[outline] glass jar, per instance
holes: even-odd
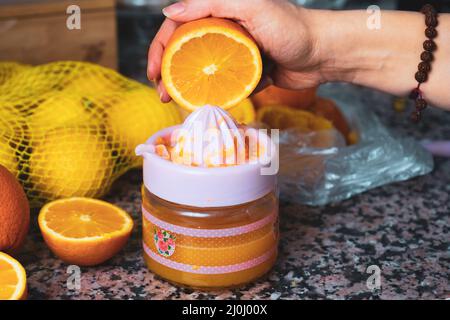
[[[202,208],[185,206],[166,201],[152,194],[143,186],[142,190],[143,198],[143,235],[144,257],[149,269],[158,275],[172,282],[198,288],[218,288],[239,286],[259,278],[272,268],[277,256],[278,230],[277,218],[278,214],[278,201],[274,191],[261,198],[249,203],[234,206],[211,208]],[[163,239],[172,239],[170,247]]]
[[[174,163],[164,159],[152,152],[154,143],[160,137],[171,133],[174,127],[159,132],[138,148],[136,153],[144,157],[144,183],[142,187],[143,237],[144,258],[149,269],[156,274],[171,282],[195,288],[210,289],[237,287],[258,279],[269,271],[276,262],[278,241],[278,199],[276,185],[276,176],[260,175],[260,164],[245,164],[228,167],[210,168],[192,167]]]

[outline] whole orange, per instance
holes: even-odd
[[[281,88],[271,85],[263,90],[256,94],[251,97],[252,101],[257,109],[269,105],[281,105],[288,106],[294,108],[304,109],[308,107],[313,104],[316,98],[316,87],[307,89],[299,90],[293,90]]]
[[[11,253],[17,252],[23,244],[29,228],[30,215],[29,204],[22,187],[12,174],[4,167],[0,165],[0,247],[0,251]]]

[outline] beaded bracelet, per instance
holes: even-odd
[[[409,98],[415,101],[415,111],[412,112],[411,117],[411,121],[417,122],[420,120],[422,111],[427,107],[427,103],[420,89],[421,84],[427,81],[429,73],[431,69],[431,63],[433,59],[433,53],[437,47],[433,39],[437,36],[436,26],[438,25],[438,14],[435,8],[431,4],[427,4],[422,7],[421,11],[425,16],[425,23],[427,27],[425,31],[426,40],[424,41],[423,46],[424,51],[420,54],[421,61],[418,66],[418,70],[414,76],[418,83],[417,87],[411,91]]]

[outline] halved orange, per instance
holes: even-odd
[[[322,117],[307,111],[291,108],[287,106],[265,106],[257,111],[257,120],[266,124],[272,128],[281,129],[296,128],[303,132],[307,132],[331,129],[334,129],[332,122]]]
[[[334,126],[347,140],[349,143],[349,136],[351,129],[346,119],[334,101],[320,97],[317,97],[316,101],[307,109],[316,115],[323,117],[327,119],[332,122]]]
[[[256,109],[269,105],[283,105],[299,109],[303,109],[307,108],[315,102],[316,96],[317,87],[310,88],[299,90],[294,90],[282,88],[271,85],[251,97]]]
[[[133,227],[133,220],[126,212],[118,207],[104,201],[87,198],[68,198],[50,202],[41,209],[38,219],[39,226],[45,241],[54,254],[67,263],[83,266],[90,266],[99,264],[113,257],[126,244]]]
[[[24,269],[22,265],[16,260],[10,256],[5,253],[0,252],[0,300],[21,300],[26,298],[26,291],[27,293],[26,284],[26,274]]]
[[[163,56],[161,73],[164,84],[169,94],[181,107],[192,110],[207,104],[215,105],[227,109],[236,105],[251,94],[259,82],[262,72],[262,64],[260,52],[255,42],[249,33],[244,30],[240,25],[227,19],[211,18],[206,18],[186,23],[177,28],[168,43]]]

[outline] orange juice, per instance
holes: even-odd
[[[276,175],[261,174],[262,163],[249,162],[250,149],[247,145],[241,149],[245,152],[244,162],[219,166],[217,159],[237,159],[238,155],[218,156],[217,149],[202,153],[202,157],[195,157],[195,165],[186,165],[184,156],[196,150],[188,142],[193,137],[188,134],[175,139],[175,145],[166,145],[177,128],[173,127],[158,132],[145,143],[137,148],[137,154],[144,156],[144,183],[142,190],[143,247],[145,260],[150,270],[163,278],[175,283],[197,288],[211,289],[240,286],[261,277],[270,270],[276,261],[278,240],[278,199],[276,187]],[[200,119],[205,112],[205,119],[213,119],[222,125],[221,134],[226,134],[223,123],[233,126],[228,114],[214,108],[195,111],[196,115],[191,118]],[[228,146],[226,142],[217,145],[226,150],[237,150],[236,141],[243,137],[234,136]],[[211,128],[212,124],[208,122],[207,127]],[[181,140],[184,147],[179,146]]]
[[[210,288],[233,287],[247,283],[260,277],[270,270],[275,262],[277,254],[278,232],[278,201],[274,191],[261,198],[250,203],[234,206],[215,208],[200,208],[183,206],[160,199],[143,187],[143,234],[144,258],[150,270],[162,277],[173,282],[199,288]],[[165,247],[161,248],[162,232],[167,231],[166,238],[172,239],[170,249]]]

